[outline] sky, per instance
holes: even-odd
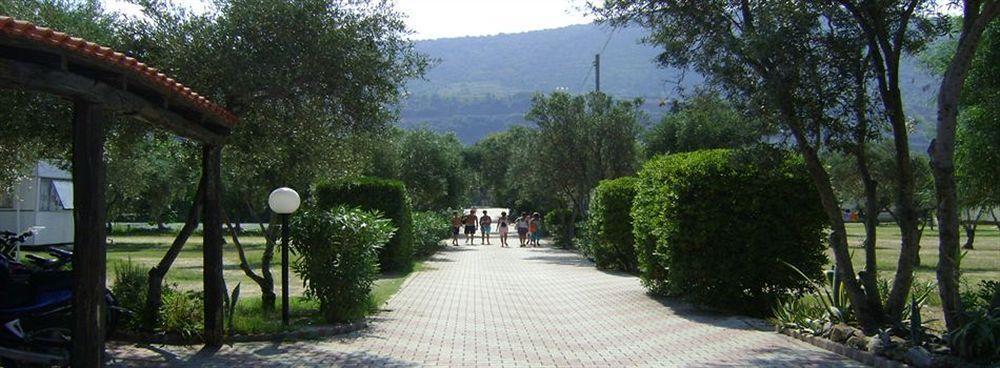
[[[413,32],[411,39],[418,40],[470,36],[482,36],[503,33],[517,33],[535,30],[557,28],[575,24],[590,23],[593,18],[584,13],[585,0],[395,0],[397,10],[406,15],[406,23]],[[127,12],[135,11],[135,7],[122,0],[103,0],[107,8]],[[186,6],[196,11],[205,11],[206,6],[203,0],[173,0],[177,4]]]

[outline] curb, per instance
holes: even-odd
[[[900,362],[876,355],[870,352],[860,350],[820,337],[788,330],[782,329],[779,333],[783,334],[812,345],[849,358],[867,365],[879,368],[903,368],[909,366]]]
[[[322,326],[306,327],[293,331],[272,333],[250,334],[231,336],[226,339],[224,343],[243,342],[295,341],[319,339],[353,332],[361,330],[368,326],[366,320],[354,323]],[[150,344],[183,345],[193,345],[205,343],[203,339],[199,336],[188,338],[181,338],[176,336],[131,334],[117,333],[113,338],[108,340],[123,342]]]

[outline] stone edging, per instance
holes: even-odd
[[[249,334],[243,334],[225,338],[225,342],[255,342],[311,340],[354,332],[366,328],[369,324],[365,321],[344,324],[306,327],[294,331],[271,333]],[[137,343],[150,343],[174,345],[190,345],[204,343],[200,337],[182,338],[174,336],[131,334],[118,333],[110,340]]]
[[[820,348],[845,356],[862,363],[879,368],[901,368],[908,367],[908,365],[884,357],[878,356],[870,352],[859,350],[821,337],[790,330],[782,329],[780,333],[794,338]]]

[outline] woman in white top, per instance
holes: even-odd
[[[522,213],[521,217],[517,218],[516,226],[520,242],[520,247],[525,247],[525,243],[526,243],[529,224],[528,217],[527,213]]]

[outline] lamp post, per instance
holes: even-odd
[[[288,187],[282,187],[271,192],[268,199],[270,209],[280,216],[282,225],[281,261],[282,265],[282,321],[285,326],[289,325],[289,270],[288,251],[289,233],[288,218],[290,214],[297,210],[300,204],[300,198],[297,192]]]

